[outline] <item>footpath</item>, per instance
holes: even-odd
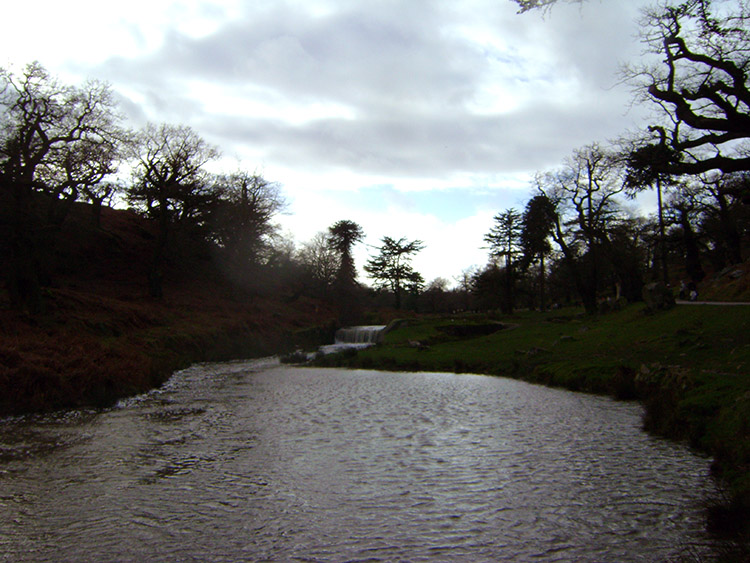
[[[750,306],[750,302],[731,302],[709,301],[698,301],[680,300],[676,300],[676,304],[683,305],[708,305],[731,306]]]

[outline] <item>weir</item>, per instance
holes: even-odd
[[[326,345],[320,347],[319,352],[326,354],[341,352],[346,349],[357,348],[363,348],[377,344],[378,340],[387,328],[385,325],[369,325],[365,326],[360,326],[344,327],[337,330],[334,339],[334,344]]]
[[[363,344],[368,345],[377,343],[379,337],[386,327],[385,325],[370,325],[368,326],[363,326],[345,327],[337,330],[335,334],[335,344]]]

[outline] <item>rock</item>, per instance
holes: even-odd
[[[675,304],[675,299],[672,291],[663,284],[659,282],[652,282],[645,285],[643,289],[642,295],[648,309],[648,310],[652,312],[660,310],[666,310],[672,308]]]

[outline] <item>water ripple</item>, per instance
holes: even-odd
[[[8,419],[0,423],[0,552],[6,561],[180,560],[185,561],[649,561],[670,559],[689,547],[692,553],[708,553],[699,503],[712,493],[708,461],[679,446],[641,433],[639,406],[496,378],[447,374],[395,374],[378,372],[288,368],[268,361],[194,366],[175,375],[165,387],[97,414]]]

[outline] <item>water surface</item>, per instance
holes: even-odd
[[[713,492],[708,475],[709,461],[676,444],[651,437],[640,431],[640,406],[498,378],[448,374],[413,374],[283,367],[270,361],[195,366],[177,374],[161,389],[102,412],[75,412],[0,421],[0,554],[8,561],[664,561],[707,551],[700,502]]]

